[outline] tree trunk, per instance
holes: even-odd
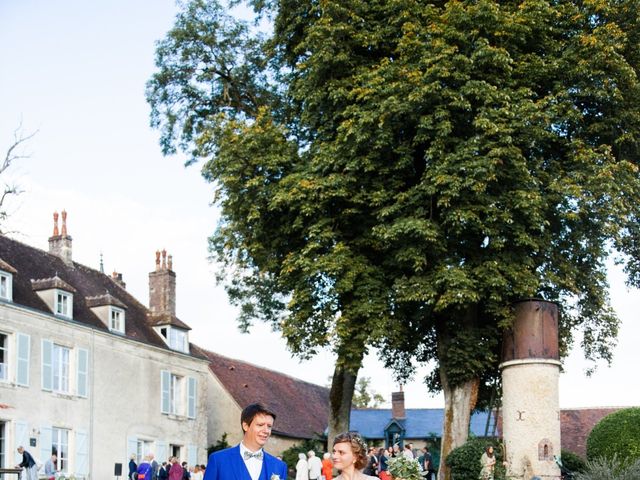
[[[347,370],[337,362],[334,371],[330,393],[330,407],[328,427],[327,451],[331,451],[334,437],[338,434],[349,431],[351,403],[355,388],[357,375],[359,368]]]
[[[452,386],[449,383],[442,367],[440,373],[445,402],[441,450],[440,465],[438,475],[438,480],[450,480],[451,476],[448,468],[446,465],[446,457],[453,449],[462,445],[467,441],[469,429],[471,412],[475,406],[477,400],[479,385],[479,379],[472,379],[460,385]]]

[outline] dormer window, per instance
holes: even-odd
[[[77,291],[70,285],[56,275],[55,277],[44,279],[31,280],[32,288],[51,310],[55,316],[71,319],[73,318],[73,293]]]
[[[0,258],[0,300],[13,301],[12,293],[13,295],[13,275],[17,273],[17,270],[8,263]]]
[[[8,301],[12,301],[12,276],[9,272],[0,271],[0,299],[6,300]]]
[[[187,332],[174,327],[170,329],[169,345],[172,349],[184,352],[188,352]]]
[[[180,329],[173,326],[164,326],[159,329],[161,334],[171,349],[185,353],[189,353],[189,349],[188,334],[186,330]]]
[[[109,329],[113,331],[121,333],[125,333],[125,313],[123,309],[114,306],[110,306],[109,317]]]
[[[106,294],[90,297],[86,297],[86,301],[87,305],[105,325],[112,333],[125,334],[125,315],[126,305],[117,298],[107,292]]]
[[[54,312],[58,315],[68,318],[72,318],[73,295],[67,292],[60,290],[56,290],[55,299],[55,305]]]

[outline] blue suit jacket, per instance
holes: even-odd
[[[251,480],[251,477],[240,454],[240,448],[238,444],[237,446],[215,452],[210,455],[205,472],[204,480]],[[260,480],[277,480],[272,476],[277,475],[280,480],[286,480],[287,474],[287,467],[284,462],[263,451],[264,452],[262,468],[260,475]]]

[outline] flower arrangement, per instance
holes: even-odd
[[[396,479],[409,480],[423,480],[423,479],[427,472],[422,471],[418,462],[415,461],[401,455],[397,457],[388,460],[389,473]]]

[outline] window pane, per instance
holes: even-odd
[[[61,471],[66,473],[68,470],[69,453],[68,448],[69,431],[65,429],[55,428],[52,429],[52,454],[56,454],[58,458],[57,465]]]
[[[65,393],[69,391],[69,356],[70,352],[68,348],[53,344],[53,391],[65,392]]]
[[[9,377],[7,377],[7,371],[8,367],[7,362],[8,358],[7,351],[7,344],[8,338],[6,334],[0,334],[0,380],[5,380]]]

